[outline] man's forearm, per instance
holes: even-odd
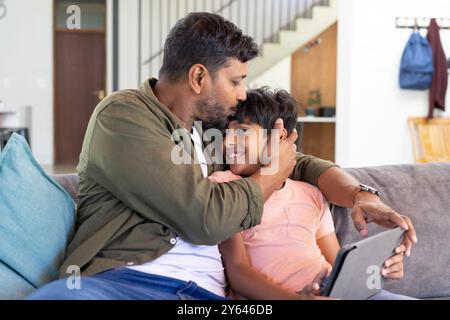
[[[328,169],[321,174],[318,181],[318,186],[321,191],[329,202],[342,207],[351,208],[353,207],[353,200],[355,187],[359,186],[359,182],[354,177],[347,173],[343,169],[336,167]]]

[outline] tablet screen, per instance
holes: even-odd
[[[384,286],[385,279],[381,274],[382,267],[385,261],[394,254],[394,250],[402,241],[404,234],[404,230],[398,228],[386,231],[349,245],[343,246],[340,250],[337,257],[331,274],[322,293],[323,295],[342,299],[358,300],[362,300],[366,299],[382,290]]]

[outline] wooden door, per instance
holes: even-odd
[[[73,165],[78,163],[81,148],[88,122],[95,107],[105,94],[106,82],[106,38],[104,24],[105,17],[96,17],[104,22],[89,23],[93,28],[83,28],[83,18],[80,29],[66,29],[61,23],[65,20],[58,17],[54,33],[54,126],[55,164]],[[92,1],[98,7],[94,7],[85,1],[78,1],[82,17],[89,14],[91,20],[95,9],[97,14],[106,14],[105,1]],[[65,1],[55,1],[55,11],[58,11],[58,6],[62,6],[59,11],[64,13]],[[71,4],[77,4],[77,1],[70,1]],[[104,9],[99,11],[99,6],[103,6]]]

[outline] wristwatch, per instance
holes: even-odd
[[[379,191],[374,188],[363,184],[359,184],[360,190],[361,191],[369,192],[378,196],[378,197],[380,196]]]
[[[353,198],[353,204],[356,202],[354,201],[357,193],[361,191],[368,192],[377,196],[380,197],[380,195],[379,191],[374,188],[363,184],[359,184],[353,191],[352,200]]]

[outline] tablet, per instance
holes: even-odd
[[[322,291],[322,295],[347,300],[365,300],[382,290],[384,286],[385,279],[381,274],[384,262],[394,254],[394,250],[402,241],[405,231],[400,228],[395,228],[375,235],[352,244],[343,246],[340,250],[335,261],[331,275],[327,278],[325,286]]]

